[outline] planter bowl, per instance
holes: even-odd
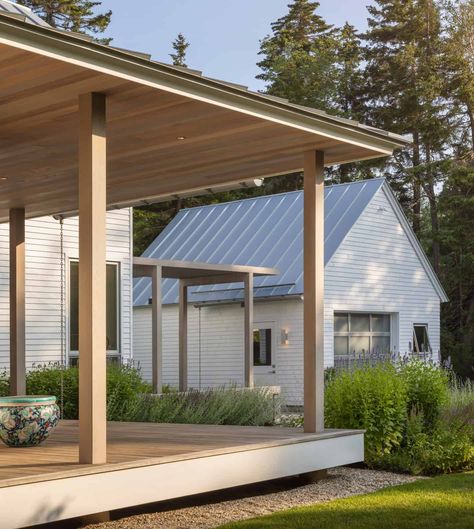
[[[56,403],[56,397],[52,396],[13,396],[9,397],[0,397],[0,437],[5,444],[10,447],[27,447],[36,446],[46,439],[59,422],[60,413],[59,408]]]

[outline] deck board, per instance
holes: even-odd
[[[0,488],[2,487],[85,474],[112,471],[121,468],[129,468],[152,464],[158,464],[188,458],[203,457],[216,453],[226,453],[268,446],[298,442],[335,435],[330,429],[323,434],[304,434],[300,429],[276,427],[252,427],[176,424],[136,423],[108,423],[108,453],[107,464],[94,466],[78,464],[78,421],[62,421],[48,440],[38,447],[28,448],[9,448],[0,443]],[[344,431],[338,430],[337,435],[344,435]]]

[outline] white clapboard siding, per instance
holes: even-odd
[[[59,222],[50,216],[26,221],[26,356],[27,366],[61,361],[60,306],[60,264],[60,229]],[[121,353],[124,360],[131,357],[132,296],[131,243],[132,209],[124,209],[107,212],[107,261],[119,263],[120,273],[120,292],[121,302],[120,313]],[[0,229],[0,368],[9,368],[9,245],[8,224],[1,224]],[[64,250],[66,258],[66,294],[68,291],[68,267],[69,260],[78,258],[78,218],[64,219]],[[66,295],[66,318],[68,318],[68,296]]]
[[[373,198],[325,268],[325,367],[333,366],[333,352],[334,311],[388,312],[392,314],[392,347],[395,351],[406,352],[412,339],[413,323],[428,323],[431,347],[437,352],[440,347],[440,299],[400,223],[382,187]],[[243,383],[243,311],[239,303],[201,307],[201,387],[213,386],[232,382]],[[288,404],[297,405],[302,403],[303,387],[303,302],[299,299],[255,302],[254,322],[272,322],[276,333],[276,383],[281,386],[283,397]],[[164,382],[176,386],[178,352],[177,309],[176,305],[166,305],[164,309]],[[142,366],[144,378],[151,379],[151,307],[135,307],[134,357]],[[190,327],[189,332],[189,381],[191,386],[198,387],[199,377],[199,352],[198,309],[189,306]],[[282,328],[289,331],[289,345],[281,345],[279,333]]]

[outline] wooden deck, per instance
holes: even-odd
[[[0,527],[4,529],[40,523],[193,494],[312,471],[361,460],[363,456],[363,433],[359,431],[329,430],[319,434],[305,434],[300,429],[272,427],[253,427],[138,423],[108,423],[108,462],[103,465],[79,465],[78,460],[78,423],[74,421],[62,421],[48,441],[35,448],[9,448],[0,444],[0,504],[12,505],[12,510],[0,512]],[[30,512],[25,512],[25,495],[36,498]]]

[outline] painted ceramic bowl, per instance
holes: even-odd
[[[56,403],[56,397],[52,396],[12,396],[8,397],[0,397],[0,437],[7,446],[14,447],[27,447],[36,446],[46,439],[59,422],[60,413],[59,408]]]

